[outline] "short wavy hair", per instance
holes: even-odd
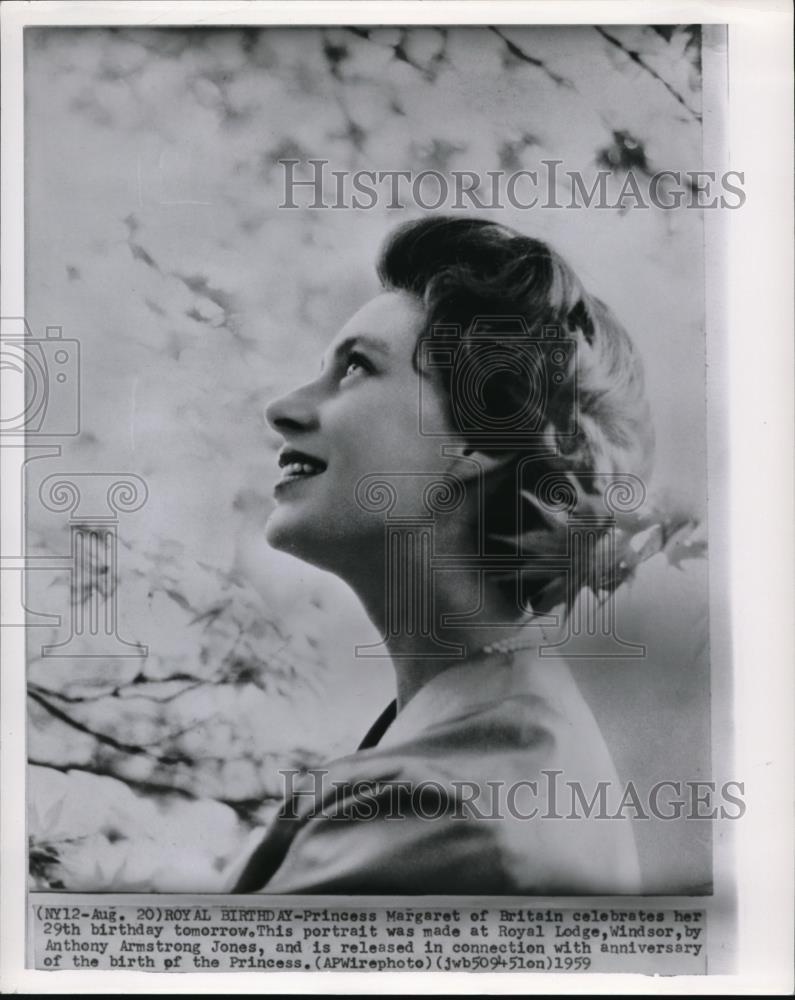
[[[604,490],[618,473],[645,479],[651,471],[654,439],[641,359],[628,334],[603,302],[585,290],[571,266],[547,244],[489,220],[435,215],[399,226],[386,241],[376,268],[385,289],[407,291],[422,300],[426,316],[414,356],[418,368],[422,342],[448,329],[455,338],[459,363],[483,361],[488,369],[477,393],[483,427],[472,425],[472,410],[458,397],[463,390],[453,376],[454,364],[435,372],[447,396],[454,425],[465,436],[478,440],[480,431],[505,425],[506,414],[519,413],[532,396],[535,404],[533,443],[507,449],[511,456],[488,480],[484,515],[487,552],[515,552],[520,534],[538,552],[552,553],[564,545],[559,519],[551,518],[538,497],[539,483],[552,472],[565,478],[576,498],[573,507],[579,512],[604,512]],[[537,366],[489,364],[483,341],[492,343],[494,356],[511,344],[501,331],[513,329],[518,319],[535,346]],[[557,593],[551,578],[540,575],[529,591],[535,608],[544,603],[542,592]],[[573,347],[562,366],[549,363],[562,336]],[[539,394],[537,378],[547,379]]]

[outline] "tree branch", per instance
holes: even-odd
[[[77,771],[101,777],[110,777],[143,794],[175,795],[183,799],[198,801],[198,796],[188,790],[178,787],[152,781],[121,777],[109,768],[92,765],[83,765],[74,763],[61,765],[46,761],[29,758],[28,765],[51,769],[67,775],[70,771]]]
[[[29,686],[28,696],[55,718],[82,733],[90,736],[98,742],[120,752],[132,755],[144,756],[161,764],[170,765],[184,762],[183,758],[160,757],[142,746],[123,743],[108,734],[97,732],[86,725],[71,717],[65,712],[52,705],[41,692]]]
[[[621,41],[599,26],[593,26],[595,30],[611,44],[626,54],[630,59],[664,86],[669,92],[696,120],[701,121],[701,115],[690,107],[678,91],[673,87],[643,59],[639,53],[626,47]]]
[[[503,42],[511,54],[518,59],[529,64],[545,73],[556,85],[573,88],[573,84],[570,80],[555,73],[549,69],[543,61],[527,53],[500,31],[497,27],[489,26],[489,30],[496,34]]]

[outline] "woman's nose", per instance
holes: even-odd
[[[312,399],[307,385],[281,397],[268,404],[265,413],[268,423],[278,432],[308,430],[313,429],[317,423],[317,411],[315,403]]]

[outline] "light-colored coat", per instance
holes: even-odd
[[[228,890],[238,892],[330,894],[633,894],[641,891],[637,853],[629,819],[618,808],[623,792],[597,723],[561,659],[543,660],[525,651],[496,664],[479,659],[449,668],[431,679],[396,716],[376,744],[334,761],[298,780],[258,848],[229,873]]]

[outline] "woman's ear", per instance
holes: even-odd
[[[454,460],[448,470],[463,480],[469,480],[498,470],[508,465],[516,456],[516,452],[508,449],[483,451],[472,445],[444,445],[443,450],[444,454]]]

